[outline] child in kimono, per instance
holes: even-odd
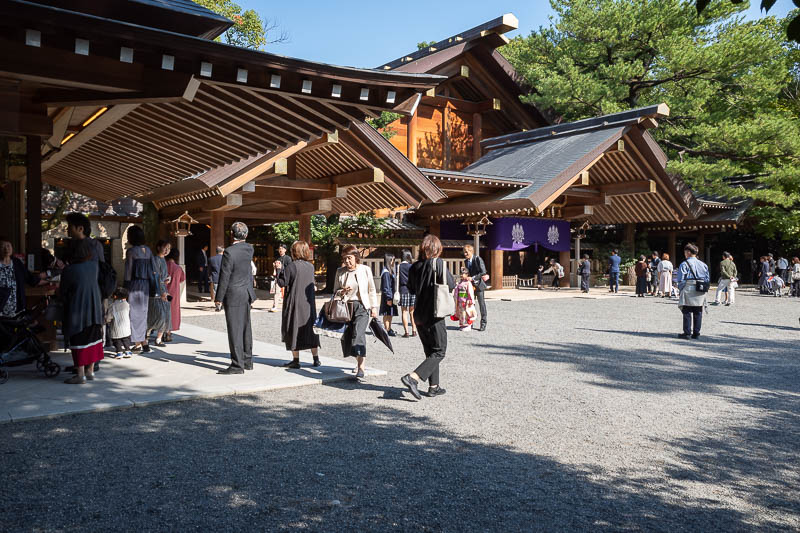
[[[467,269],[464,267],[461,268],[461,278],[453,292],[456,310],[451,319],[459,322],[460,331],[467,331],[471,329],[471,326],[477,314],[474,304],[474,290],[471,278]]]

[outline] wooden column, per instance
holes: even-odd
[[[705,232],[702,230],[698,231],[696,244],[699,250],[698,256],[701,260],[704,256],[705,246]]]
[[[25,249],[27,268],[35,270],[39,267],[40,259],[39,249],[41,248],[42,234],[42,203],[41,199],[42,193],[41,170],[41,142],[38,136],[26,136],[26,187],[27,191],[26,208],[26,218],[27,222],[26,235],[26,245]]]
[[[225,234],[226,230],[225,225],[225,211],[219,210],[215,211],[211,211],[210,246],[209,247],[209,256],[216,255],[216,246],[225,246]]]
[[[502,283],[504,271],[503,252],[502,250],[490,250],[490,282],[492,290],[497,290],[502,289]]]
[[[678,260],[676,247],[677,247],[677,231],[668,231],[668,248],[667,252],[669,253],[670,259],[673,265],[677,265],[677,260]]]
[[[299,240],[304,241],[310,245],[311,245],[311,215],[300,215],[299,220]]]
[[[417,165],[417,112],[408,119],[407,134],[407,152],[406,154],[409,160],[415,165]]]
[[[473,122],[472,126],[473,132],[473,162],[481,158],[482,152],[481,148],[480,143],[482,139],[482,117],[481,113],[473,113]]]
[[[559,254],[559,262],[562,266],[564,270],[564,277],[560,280],[559,285],[562,287],[569,287],[571,283],[570,284],[571,266],[570,255],[570,251],[560,251]]]
[[[625,224],[624,233],[624,239],[623,243],[627,246],[631,254],[635,253],[634,247],[635,243],[635,224]]]
[[[434,219],[431,219],[430,224],[428,229],[429,233],[438,237],[441,237],[441,223],[440,219]]]

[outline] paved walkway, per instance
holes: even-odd
[[[174,342],[162,349],[156,348],[150,353],[119,360],[105,358],[95,381],[81,386],[62,383],[69,375],[64,373],[54,378],[47,379],[32,366],[9,368],[9,381],[0,386],[0,423],[75,413],[137,407],[164,402],[242,394],[323,383],[351,378],[354,361],[321,357],[323,366],[315,368],[305,364],[300,370],[288,370],[281,367],[291,357],[284,347],[254,340],[255,369],[240,375],[222,376],[215,373],[230,362],[226,334],[184,323]],[[63,368],[72,363],[70,353],[56,352],[54,358]],[[369,369],[367,374],[373,376],[386,375],[385,371]],[[310,352],[301,354],[301,361],[310,363]]]

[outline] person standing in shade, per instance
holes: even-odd
[[[219,282],[219,273],[222,261],[222,255],[224,251],[224,247],[220,246],[216,246],[216,255],[208,259],[209,283],[209,289],[212,302],[215,301],[215,292]],[[214,310],[220,311],[219,307]]]
[[[706,292],[697,291],[697,282],[710,282],[709,270],[706,264],[697,259],[698,247],[691,243],[684,246],[685,261],[681,264],[676,272],[676,278],[680,292],[678,305],[683,315],[683,332],[677,336],[683,339],[696,339],[700,336],[703,308],[706,302]]]
[[[618,293],[619,289],[619,281],[621,258],[618,254],[618,250],[614,249],[609,257],[608,271],[609,273],[609,292]]]
[[[83,384],[94,379],[94,364],[103,359],[103,337],[104,313],[98,281],[99,268],[97,261],[92,260],[93,248],[89,240],[83,239],[72,248],[71,262],[64,270],[61,278],[59,291],[64,305],[64,312],[62,326],[65,339],[72,353],[73,363],[76,369],[76,375],[66,380],[66,384]]]
[[[46,283],[43,278],[46,274],[44,273],[38,277],[28,270],[20,259],[13,256],[13,247],[10,239],[0,236],[0,316],[12,317],[26,308],[26,285],[33,286]]]
[[[427,234],[421,243],[421,252],[424,259],[413,264],[409,276],[409,289],[416,294],[416,308],[414,316],[419,336],[425,355],[425,360],[412,372],[403,376],[400,380],[417,400],[422,399],[418,387],[420,381],[428,381],[429,386],[427,396],[434,397],[445,393],[445,389],[440,386],[440,363],[445,357],[447,345],[447,330],[444,318],[435,317],[435,302],[437,298],[437,283],[445,282],[451,292],[455,287],[455,282],[441,257],[442,247],[440,240],[435,235]]]
[[[659,255],[657,251],[653,251],[651,257],[649,265],[650,276],[650,280],[648,283],[649,287],[648,288],[651,296],[657,296],[659,287],[659,275],[658,266],[661,261]]]
[[[91,223],[87,216],[80,213],[73,212],[66,215],[65,219],[67,223],[67,232],[70,237],[69,252],[67,254],[71,256],[72,250],[77,244],[86,239],[92,253],[91,260],[97,262],[105,262],[104,252],[102,244],[96,239],[90,237],[91,231]],[[71,262],[71,257],[68,257],[68,262]]]
[[[463,247],[463,250],[465,259],[464,263],[472,279],[475,290],[475,297],[478,303],[480,314],[480,324],[479,331],[485,331],[487,326],[487,312],[484,293],[487,288],[486,282],[489,278],[484,262],[480,256],[474,255],[474,247],[468,244]]]
[[[731,254],[727,251],[723,253],[723,259],[720,263],[720,275],[713,305],[720,305],[722,296],[725,293],[725,305],[729,306],[735,302],[735,289],[731,283],[738,278],[738,271]]]
[[[310,248],[305,241],[295,241],[291,247],[291,255],[293,260],[283,268],[283,263],[276,260],[274,265],[276,270],[276,282],[279,287],[286,289],[282,312],[281,331],[281,337],[287,349],[292,352],[293,360],[283,366],[292,369],[300,369],[300,350],[311,350],[313,358],[313,366],[317,367],[321,365],[318,354],[319,336],[312,330],[317,317],[315,297],[316,292],[314,270]]]
[[[205,243],[198,252],[197,255],[197,265],[199,273],[198,286],[198,293],[204,293],[209,291],[208,283],[208,258],[207,254],[209,247]]]
[[[281,264],[281,268],[285,269],[292,261],[291,257],[287,253],[287,248],[285,244],[280,244],[278,248],[278,253],[279,255],[277,259]],[[285,294],[285,288],[276,286],[276,288],[273,299],[273,305],[269,312],[278,312],[279,308],[279,303],[282,301]]]
[[[411,292],[408,287],[408,275],[413,262],[411,251],[405,248],[402,252],[402,261],[398,268],[399,283],[401,318],[404,330],[403,337],[409,338],[408,326],[410,321],[412,332],[410,336],[416,336],[416,331],[413,316],[416,300],[416,295]]]
[[[641,255],[634,268],[636,277],[636,297],[645,297],[647,290],[647,276],[649,268],[647,264],[645,255]]]
[[[588,255],[584,254],[582,260],[579,265],[578,269],[578,273],[581,279],[581,291],[585,293],[589,293],[591,270],[591,263]]]
[[[217,374],[243,374],[245,370],[253,370],[252,353],[251,306],[256,299],[253,283],[252,270],[253,247],[245,241],[249,232],[245,223],[236,221],[231,225],[231,232],[233,243],[224,250],[219,279],[219,285],[215,295],[215,304],[221,304],[225,311],[226,324],[231,360],[231,365]]]

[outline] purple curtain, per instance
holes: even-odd
[[[553,251],[570,251],[570,225],[567,221],[547,219],[514,218],[493,219],[493,225],[488,228],[488,247],[496,250],[517,251],[532,246],[541,246]]]

